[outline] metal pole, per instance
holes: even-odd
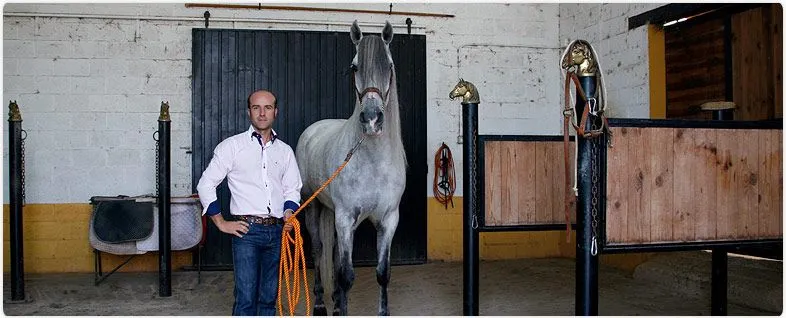
[[[711,303],[711,315],[716,316],[723,316],[727,315],[727,262],[728,256],[726,251],[716,249],[712,249],[712,256]]]
[[[716,316],[723,316],[727,315],[727,301],[728,279],[728,273],[727,269],[728,255],[726,251],[721,249],[712,249],[712,256],[711,289],[711,315]],[[714,110],[712,114],[714,120],[733,120],[733,115],[734,107]]]
[[[171,122],[169,116],[168,103],[162,102],[160,116],[158,120],[159,143],[158,152],[159,194],[157,200],[159,216],[159,296],[163,297],[167,297],[171,296],[171,218],[170,203],[171,199],[170,178],[170,129]]]
[[[575,315],[580,316],[598,316],[598,259],[597,254],[593,256],[591,252],[592,240],[592,225],[591,202],[592,198],[591,191],[592,187],[591,168],[591,143],[596,141],[577,136],[576,141],[578,143],[577,162],[578,175],[577,222],[576,273]],[[578,76],[581,86],[588,99],[596,97],[596,76]],[[579,119],[584,110],[585,102],[577,92],[575,105],[576,113]],[[590,131],[595,116],[591,116],[586,123],[585,130]]]
[[[464,220],[463,225],[463,255],[464,259],[463,266],[463,300],[464,304],[463,311],[463,316],[479,316],[479,284],[478,280],[479,266],[479,235],[476,228],[477,202],[478,198],[477,187],[477,170],[472,168],[477,168],[477,149],[478,103],[462,103],[462,118],[464,130],[463,139],[463,188],[465,193],[463,207]]]
[[[23,241],[23,183],[22,158],[23,154],[22,143],[22,119],[17,103],[14,101],[9,104],[9,173],[10,189],[10,256],[11,260],[10,264],[11,278],[11,301],[24,301],[25,297],[24,284],[24,264]]]

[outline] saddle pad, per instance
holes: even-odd
[[[93,228],[98,239],[107,243],[116,243],[143,240],[152,234],[154,225],[153,202],[138,202],[133,199],[113,199],[104,200],[92,200],[95,205],[94,209]]]

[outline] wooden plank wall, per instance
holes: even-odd
[[[776,107],[781,108],[781,104],[775,105],[776,90],[782,91],[782,86],[775,86],[780,73],[773,75],[773,69],[782,69],[782,55],[774,56],[774,52],[778,49],[773,43],[783,44],[780,32],[773,34],[773,13],[777,13],[772,7],[780,7],[780,3],[746,11],[732,16],[732,59],[734,84],[733,89],[733,100],[737,107],[735,114],[735,120],[761,120],[775,118]],[[782,17],[777,17],[779,24]]]
[[[782,237],[783,170],[782,165],[782,130],[667,128],[647,128],[613,127],[614,147],[609,149],[607,168],[607,241],[610,245],[621,244],[669,243],[724,240],[750,240]]]
[[[730,93],[737,107],[735,114],[735,120],[762,120],[782,118],[782,103],[783,43],[782,26],[783,16],[781,4],[763,4],[758,7],[730,15],[730,38],[731,52],[726,52],[724,47],[725,35],[725,16],[719,16],[705,21],[680,23],[664,29],[666,77],[666,117],[677,119],[711,119],[711,112],[701,112],[699,107],[703,102],[727,100],[726,83],[727,76],[731,78],[732,85]],[[725,64],[731,64],[731,74],[726,74]]]
[[[563,143],[556,141],[485,141],[485,158],[485,226],[496,226],[564,224],[565,190],[565,176]],[[571,141],[569,149],[572,163],[575,144]],[[575,223],[575,206],[571,215],[571,221]]]
[[[705,102],[726,100],[725,89],[725,78],[724,23],[723,19],[715,19],[693,25],[683,26],[679,24],[667,29],[665,33],[666,94],[666,118],[695,119],[712,119],[711,113],[701,111],[699,106]]]

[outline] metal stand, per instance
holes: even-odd
[[[102,266],[101,253],[98,249],[94,249],[94,285],[97,286],[103,281],[132,260],[137,254],[132,255],[105,275],[104,275],[102,271]]]

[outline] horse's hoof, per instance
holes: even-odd
[[[327,311],[325,306],[323,305],[319,306],[314,306],[313,313],[314,316],[327,316]]]
[[[343,316],[339,313],[341,312],[337,309],[334,309],[333,314],[331,315],[336,316]]]
[[[381,311],[383,312],[379,312],[378,315],[379,316],[390,316],[390,313],[387,311]]]

